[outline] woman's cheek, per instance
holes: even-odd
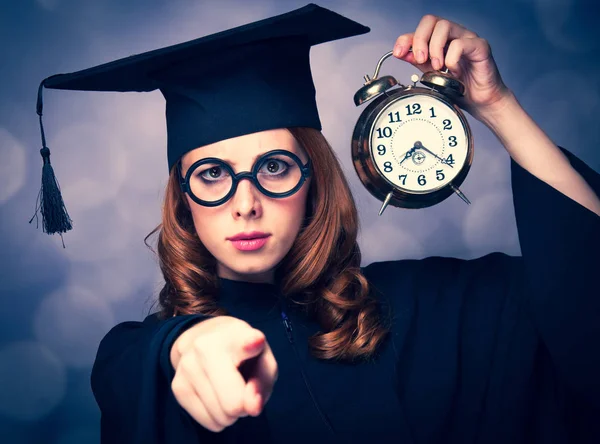
[[[213,211],[206,211],[211,209],[209,208],[196,209],[192,212],[192,216],[197,234],[203,243],[209,242],[221,238],[223,233],[220,232],[224,226],[217,214]]]

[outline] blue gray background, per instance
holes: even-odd
[[[304,6],[306,1],[95,0],[2,0],[0,9],[0,274],[2,305],[0,328],[0,442],[11,443],[81,444],[99,442],[99,412],[90,389],[89,376],[100,338],[117,322],[143,319],[163,283],[156,260],[143,243],[144,236],[160,222],[161,201],[167,177],[165,144],[164,101],[160,93],[95,93],[45,90],[45,124],[53,163],[68,209],[74,221],[74,230],[65,235],[66,250],[58,236],[48,236],[28,222],[33,214],[41,178],[40,135],[34,106],[39,82],[51,74],[74,71],[123,57],[174,44]],[[456,195],[431,208],[419,210],[388,209],[381,218],[376,215],[380,205],[359,183],[350,160],[350,134],[362,109],[351,102],[364,74],[372,74],[378,58],[391,49],[398,35],[414,30],[423,14],[432,13],[459,22],[488,40],[505,82],[515,92],[522,105],[555,142],[575,153],[596,171],[600,170],[599,130],[600,92],[599,70],[600,28],[596,3],[575,0],[447,1],[322,0],[318,3],[371,27],[371,33],[314,47],[310,56],[323,129],[343,164],[359,206],[362,225],[360,241],[365,263],[388,259],[421,258],[434,255],[473,258],[495,251],[520,254],[510,190],[509,156],[487,127],[468,116],[475,139],[475,157],[471,172],[461,188],[473,203],[469,207]],[[404,84],[417,69],[392,57],[383,66],[383,73],[393,75]]]

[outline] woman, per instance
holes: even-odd
[[[223,128],[210,142],[174,148],[184,137],[175,120],[188,115],[190,77],[178,68],[177,88],[160,88],[167,100],[170,174],[161,224],[157,229],[160,264],[166,283],[159,296],[160,310],[140,322],[119,323],[102,339],[90,381],[102,414],[102,441],[107,443],[244,442],[506,442],[589,442],[600,438],[596,417],[600,413],[599,300],[594,294],[594,266],[600,253],[600,176],[571,153],[554,145],[519,105],[514,95],[503,83],[486,41],[458,24],[426,14],[414,32],[398,37],[393,55],[426,71],[445,67],[465,83],[467,94],[460,106],[489,127],[509,153],[517,224],[523,257],[514,257],[497,252],[472,260],[438,257],[375,263],[361,269],[357,238],[357,212],[342,171],[316,120],[285,126],[283,120],[260,130],[242,129],[233,136]],[[271,122],[281,115],[271,98],[294,93],[287,105],[304,102],[306,94],[275,89],[279,93],[265,96],[261,108]],[[242,126],[255,115],[234,110],[232,118]],[[223,99],[226,89],[210,94]],[[207,123],[206,132],[216,131]]]

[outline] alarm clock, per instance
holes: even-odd
[[[351,145],[353,165],[361,182],[372,195],[383,202],[379,214],[380,216],[388,205],[414,209],[429,207],[441,202],[455,192],[466,204],[471,203],[458,188],[467,176],[472,163],[474,151],[472,133],[465,116],[455,101],[464,95],[464,84],[449,74],[447,70],[426,72],[419,78],[416,74],[411,77],[413,84],[405,86],[389,75],[378,77],[382,62],[393,54],[391,50],[379,60],[373,78],[364,75],[365,84],[354,95],[355,106],[371,101],[360,115],[354,128]],[[425,87],[415,85],[419,80]]]

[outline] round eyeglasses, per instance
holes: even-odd
[[[310,159],[304,165],[300,158],[293,153],[285,150],[272,150],[259,157],[254,164],[251,172],[247,171],[235,174],[231,166],[223,160],[216,158],[204,158],[191,165],[183,179],[180,161],[178,166],[181,187],[182,191],[188,194],[194,202],[204,206],[218,206],[229,200],[234,194],[240,181],[245,178],[249,180],[266,196],[276,198],[282,198],[290,196],[297,192],[311,173]]]

